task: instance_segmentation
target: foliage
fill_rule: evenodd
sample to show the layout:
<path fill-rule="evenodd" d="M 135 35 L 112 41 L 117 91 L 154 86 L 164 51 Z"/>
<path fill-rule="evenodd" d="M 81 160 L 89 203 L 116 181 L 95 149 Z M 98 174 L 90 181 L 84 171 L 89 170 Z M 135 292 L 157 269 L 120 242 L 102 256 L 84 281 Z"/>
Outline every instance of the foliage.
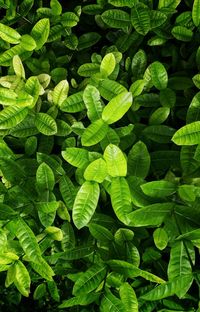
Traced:
<path fill-rule="evenodd" d="M 0 138 L 0 311 L 29 311 L 31 306 L 36 311 L 78 311 L 123 312 L 200 311 L 200 276 L 199 271 L 200 223 L 199 207 L 200 201 L 200 47 L 200 0 L 102 0 L 90 1 L 0 0 L 1 15 L 0 24 Z"/>

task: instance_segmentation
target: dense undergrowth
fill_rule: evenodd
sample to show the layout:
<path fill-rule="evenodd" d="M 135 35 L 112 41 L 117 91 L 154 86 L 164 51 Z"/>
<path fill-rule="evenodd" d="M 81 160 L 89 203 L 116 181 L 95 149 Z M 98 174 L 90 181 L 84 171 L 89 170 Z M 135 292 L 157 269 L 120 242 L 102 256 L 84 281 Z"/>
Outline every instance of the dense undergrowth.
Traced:
<path fill-rule="evenodd" d="M 0 163 L 0 311 L 57 311 L 61 309 L 68 311 L 133 312 L 199 311 L 200 289 L 199 251 L 200 243 L 200 92 L 200 0 L 126 0 L 68 1 L 0 0 L 1 13 L 0 26 Z"/>

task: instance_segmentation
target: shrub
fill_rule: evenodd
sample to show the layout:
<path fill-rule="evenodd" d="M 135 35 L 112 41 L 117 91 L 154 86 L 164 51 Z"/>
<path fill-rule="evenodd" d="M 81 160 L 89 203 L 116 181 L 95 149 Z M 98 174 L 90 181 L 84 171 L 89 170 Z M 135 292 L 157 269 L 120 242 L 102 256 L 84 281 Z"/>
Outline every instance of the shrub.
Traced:
<path fill-rule="evenodd" d="M 126 0 L 68 1 L 0 0 L 2 14 L 0 22 L 0 136 L 0 170 L 2 178 L 0 184 L 0 306 L 2 311 L 26 311 L 32 307 L 33 311 L 57 311 L 62 308 L 71 311 L 131 312 L 172 311 L 198 311 L 200 278 L 199 270 L 200 222 L 199 206 L 200 202 L 200 73 L 200 2 L 196 0 Z"/>

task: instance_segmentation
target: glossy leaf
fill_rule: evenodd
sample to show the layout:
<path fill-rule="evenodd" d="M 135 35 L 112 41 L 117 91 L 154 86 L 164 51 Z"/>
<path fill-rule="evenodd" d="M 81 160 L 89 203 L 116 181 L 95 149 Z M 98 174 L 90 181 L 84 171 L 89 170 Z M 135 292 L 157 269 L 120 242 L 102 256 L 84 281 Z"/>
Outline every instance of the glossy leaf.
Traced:
<path fill-rule="evenodd" d="M 100 142 L 105 136 L 108 130 L 108 125 L 103 119 L 100 119 L 96 120 L 90 125 L 86 128 L 81 138 L 82 145 L 85 146 L 89 146 L 94 145 Z"/>
<path fill-rule="evenodd" d="M 138 141 L 131 149 L 128 155 L 127 166 L 128 164 L 128 174 L 131 175 L 139 177 L 144 178 L 147 176 L 150 166 L 150 156 L 147 149 L 146 145 L 141 141 Z"/>
<path fill-rule="evenodd" d="M 130 17 L 128 13 L 122 10 L 118 9 L 113 9 L 105 11 L 104 12 L 101 16 L 102 20 L 109 26 L 115 28 L 122 28 L 126 27 L 130 25 Z"/>
<path fill-rule="evenodd" d="M 124 304 L 125 310 L 123 311 L 127 312 L 131 310 L 133 312 L 138 312 L 139 310 L 137 298 L 134 289 L 126 282 L 120 286 L 120 290 L 119 291 L 122 302 Z"/>
<path fill-rule="evenodd" d="M 86 107 L 87 109 L 87 113 L 88 117 L 92 122 L 101 118 L 103 108 L 100 100 L 100 94 L 97 88 L 91 85 L 87 85 L 87 86 L 84 91 L 83 95 L 83 99 Z"/>
<path fill-rule="evenodd" d="M 196 121 L 184 126 L 177 131 L 174 135 L 172 139 L 173 142 L 178 145 L 195 145 L 200 143 L 200 122 L 198 121 Z"/>
<path fill-rule="evenodd" d="M 150 23 L 150 17 L 149 10 L 147 6 L 141 3 L 136 3 L 134 7 L 131 12 L 131 21 L 133 26 L 138 33 L 142 35 L 146 35 L 149 31 L 151 26 Z"/>
<path fill-rule="evenodd" d="M 106 148 L 103 156 L 105 160 L 106 161 L 108 174 L 113 177 L 124 176 L 126 176 L 127 172 L 127 162 L 125 157 L 123 153 L 120 149 L 120 148 L 115 145 L 111 144 L 109 144 Z"/>
<path fill-rule="evenodd" d="M 80 229 L 88 224 L 92 217 L 94 213 L 97 206 L 98 201 L 100 192 L 98 183 L 94 182 L 86 181 L 81 187 L 78 192 L 76 196 L 73 208 L 73 216 L 72 214 L 73 221 L 77 228 Z"/>
<path fill-rule="evenodd" d="M 84 173 L 84 176 L 85 180 L 92 181 L 100 183 L 102 183 L 105 178 L 107 175 L 107 167 L 106 163 L 103 159 L 99 158 L 88 165 Z"/>

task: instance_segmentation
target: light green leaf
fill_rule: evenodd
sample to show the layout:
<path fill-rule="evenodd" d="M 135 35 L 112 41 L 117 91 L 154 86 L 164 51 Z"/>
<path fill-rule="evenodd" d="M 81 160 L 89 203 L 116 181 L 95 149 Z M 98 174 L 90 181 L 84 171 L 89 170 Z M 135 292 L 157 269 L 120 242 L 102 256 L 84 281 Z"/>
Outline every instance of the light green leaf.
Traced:
<path fill-rule="evenodd" d="M 174 278 L 186 275 L 188 274 L 192 274 L 192 270 L 190 260 L 191 259 L 194 265 L 194 259 L 195 257 L 194 250 L 193 246 L 189 242 L 177 241 L 172 246 L 170 253 L 170 258 L 168 266 L 168 270 L 167 270 L 169 281 L 172 281 Z M 189 256 L 188 258 L 188 254 L 189 252 Z"/>
<path fill-rule="evenodd" d="M 59 82 L 55 87 L 52 94 L 52 99 L 54 104 L 59 106 L 60 107 L 62 105 L 63 101 L 67 99 L 69 88 L 69 84 L 67 80 L 63 80 Z"/>
<path fill-rule="evenodd" d="M 134 211 L 126 217 L 130 220 L 129 223 L 130 226 L 138 227 L 145 226 L 156 226 L 160 225 L 163 221 L 170 213 L 174 206 L 174 204 L 172 203 L 161 203 L 157 204 L 154 204 L 147 206 L 143 208 L 140 208 Z"/>
<path fill-rule="evenodd" d="M 53 15 L 61 15 L 62 13 L 62 6 L 58 0 L 51 0 L 50 3 L 50 5 Z"/>
<path fill-rule="evenodd" d="M 98 73 L 99 73 L 100 67 L 101 66 L 97 63 L 85 63 L 81 65 L 78 70 L 78 74 L 83 77 L 90 77 L 95 74 Z"/>
<path fill-rule="evenodd" d="M 85 146 L 89 146 L 94 145 L 100 142 L 105 136 L 109 128 L 108 124 L 101 119 L 97 119 L 99 120 L 96 120 L 84 130 L 84 132 L 81 138 L 82 145 Z"/>
<path fill-rule="evenodd" d="M 84 173 L 84 176 L 85 180 L 92 181 L 100 183 L 102 183 L 105 178 L 107 175 L 107 166 L 105 161 L 101 158 L 98 159 L 89 164 Z"/>
<path fill-rule="evenodd" d="M 79 20 L 79 18 L 75 13 L 71 12 L 64 12 L 66 13 L 62 14 L 61 19 L 61 24 L 65 27 L 72 27 L 76 26 Z"/>
<path fill-rule="evenodd" d="M 161 198 L 172 195 L 174 193 L 175 193 L 177 188 L 175 184 L 171 182 L 163 180 L 158 180 L 160 181 L 155 181 L 144 183 L 146 184 L 141 185 L 141 188 L 144 193 L 145 194 L 151 197 L 160 198 Z"/>
<path fill-rule="evenodd" d="M 30 292 L 30 288 L 31 280 L 29 273 L 25 266 L 22 262 L 18 260 L 18 261 L 15 262 L 14 266 L 15 274 L 14 283 L 17 288 L 22 295 L 26 297 L 28 297 Z"/>
<path fill-rule="evenodd" d="M 26 34 L 21 36 L 20 44 L 23 48 L 24 49 L 28 51 L 33 51 L 36 47 L 37 46 L 35 41 L 30 35 Z"/>
<path fill-rule="evenodd" d="M 128 111 L 132 104 L 132 93 L 130 92 L 123 92 L 115 97 L 107 104 L 103 110 L 102 117 L 102 118 L 106 123 L 111 124 L 117 121 L 122 118 L 124 114 Z"/>
<path fill-rule="evenodd" d="M 138 33 L 144 36 L 149 32 L 151 26 L 150 21 L 150 15 L 149 11 L 150 11 L 148 7 L 142 3 L 137 3 L 131 11 L 131 21 L 133 26 Z"/>
<path fill-rule="evenodd" d="M 16 54 L 13 58 L 13 68 L 15 72 L 16 75 L 24 79 L 25 79 L 25 71 L 23 65 L 19 56 L 17 55 Z"/>
<path fill-rule="evenodd" d="M 128 174 L 130 175 L 139 177 L 144 178 L 147 176 L 150 166 L 150 156 L 147 149 L 146 145 L 141 141 L 138 141 L 131 149 L 128 155 L 127 166 L 128 164 Z"/>
<path fill-rule="evenodd" d="M 168 79 L 168 75 L 166 70 L 162 63 L 161 63 L 157 61 L 153 63 L 152 63 L 149 68 L 150 69 L 150 73 L 153 84 L 158 90 L 162 90 L 166 88 L 167 87 Z"/>
<path fill-rule="evenodd" d="M 20 42 L 21 35 L 14 29 L 4 24 L 0 23 L 0 38 L 1 38 L 5 41 L 12 44 L 16 44 Z"/>
<path fill-rule="evenodd" d="M 0 112 L 0 128 L 1 130 L 6 129 L 10 129 L 14 127 L 24 120 L 28 113 L 29 109 L 26 107 L 12 106 L 10 106 L 5 108 L 1 111 Z"/>
<path fill-rule="evenodd" d="M 153 236 L 154 242 L 156 246 L 159 250 L 161 250 L 165 249 L 168 243 L 168 236 L 166 232 L 163 228 L 158 228 L 153 232 Z"/>
<path fill-rule="evenodd" d="M 127 162 L 125 157 L 123 153 L 120 149 L 120 148 L 115 145 L 111 144 L 109 144 L 106 148 L 103 156 L 107 164 L 107 170 L 109 175 L 113 177 L 124 176 L 126 176 L 127 172 Z"/>
<path fill-rule="evenodd" d="M 105 55 L 101 63 L 100 67 L 100 71 L 105 77 L 109 77 L 107 76 L 111 75 L 115 68 L 116 62 L 115 57 L 113 53 L 109 53 Z"/>
<path fill-rule="evenodd" d="M 126 282 L 121 285 L 119 291 L 121 300 L 124 305 L 124 312 L 130 312 L 128 311 L 135 312 L 139 312 L 139 308 L 137 298 L 134 289 Z"/>
<path fill-rule="evenodd" d="M 183 26 L 175 26 L 173 27 L 171 32 L 174 37 L 178 40 L 185 42 L 188 42 L 192 40 L 193 34 L 192 30 L 187 28 Z"/>
<path fill-rule="evenodd" d="M 161 107 L 157 109 L 152 113 L 152 114 L 149 119 L 149 124 L 151 125 L 155 125 L 162 124 L 168 117 L 170 113 L 170 108 L 168 107 Z"/>
<path fill-rule="evenodd" d="M 61 152 L 63 158 L 69 163 L 73 166 L 77 167 L 78 168 L 83 168 L 88 164 L 89 160 L 89 153 L 86 149 L 73 147 L 69 147 L 64 151 Z"/>
<path fill-rule="evenodd" d="M 52 276 L 56 275 L 55 274 L 50 265 L 41 257 L 39 260 L 39 262 L 32 262 L 31 260 L 30 264 L 34 271 L 38 273 L 41 277 L 49 281 L 51 281 L 53 280 Z"/>
<path fill-rule="evenodd" d="M 75 283 L 72 291 L 74 295 L 80 295 L 87 294 L 94 290 L 99 286 L 101 282 L 104 278 L 106 274 L 106 267 L 105 265 L 95 264 L 94 265 L 90 267 L 87 271 L 82 274 L 81 275 Z"/>
<path fill-rule="evenodd" d="M 124 312 L 124 306 L 121 300 L 112 294 L 110 290 L 107 289 L 105 293 L 104 292 L 103 297 L 100 304 L 100 312 L 108 312 L 106 311 L 113 312 Z"/>
<path fill-rule="evenodd" d="M 123 177 L 115 177 L 117 178 L 112 178 L 110 192 L 112 206 L 115 213 L 119 220 L 125 224 L 129 224 L 129 214 L 132 212 L 131 197 L 129 186 L 125 178 Z"/>
<path fill-rule="evenodd" d="M 100 94 L 97 88 L 91 85 L 87 85 L 87 86 L 84 91 L 83 95 L 83 99 L 86 107 L 87 109 L 87 113 L 88 117 L 92 122 L 101 118 L 103 108 L 100 100 Z"/>
<path fill-rule="evenodd" d="M 80 229 L 88 224 L 92 217 L 96 209 L 99 197 L 100 191 L 98 183 L 94 182 L 86 181 L 81 187 L 78 192 L 76 196 L 73 208 L 73 213 L 72 215 L 73 221 L 77 228 Z"/>
<path fill-rule="evenodd" d="M 83 99 L 83 91 L 79 91 L 81 92 L 78 92 L 69 96 L 68 98 L 64 100 L 60 106 L 60 109 L 65 112 L 73 113 L 81 111 L 85 109 L 85 105 Z"/>
<path fill-rule="evenodd" d="M 129 26 L 130 26 L 130 15 L 126 12 L 122 10 L 118 9 L 112 9 L 110 10 L 106 10 L 101 16 L 102 19 L 104 23 L 105 23 L 109 26 L 115 28 L 123 28 Z"/>
<path fill-rule="evenodd" d="M 181 0 L 159 0 L 158 8 L 160 9 L 165 8 L 174 9 L 180 4 Z"/>
<path fill-rule="evenodd" d="M 47 190 L 52 191 L 54 187 L 55 181 L 54 174 L 52 170 L 47 164 L 43 162 L 39 166 L 36 173 L 36 182 L 38 190 L 42 193 L 43 192 Z"/>
<path fill-rule="evenodd" d="M 45 113 L 37 113 L 35 119 L 35 125 L 36 127 L 42 134 L 47 135 L 53 135 L 57 133 L 57 125 L 55 120 L 49 115 Z"/>
<path fill-rule="evenodd" d="M 57 210 L 59 206 L 59 202 L 55 201 L 51 201 L 53 202 L 38 202 L 36 203 L 36 207 L 38 211 L 38 215 L 41 223 L 44 227 L 47 227 L 53 224 L 56 214 L 56 210 Z"/>
<path fill-rule="evenodd" d="M 126 6 L 130 8 L 134 6 L 135 3 L 137 3 L 137 0 L 108 0 L 108 3 L 112 4 L 114 6 L 118 7 L 122 7 Z"/>
<path fill-rule="evenodd" d="M 195 145 L 200 143 L 200 121 L 196 121 L 182 127 L 176 132 L 172 138 L 172 140 L 175 144 L 180 145 Z"/>
<path fill-rule="evenodd" d="M 176 278 L 169 282 L 163 283 L 163 284 L 156 287 L 147 293 L 141 296 L 141 300 L 142 299 L 150 301 L 160 300 L 161 299 L 172 296 L 178 292 L 182 290 L 182 293 L 183 291 L 181 298 L 187 292 L 191 285 L 193 281 L 193 277 L 191 274 L 187 274 L 189 275 L 180 276 Z"/>
<path fill-rule="evenodd" d="M 128 92 L 126 88 L 121 84 L 116 81 L 108 79 L 104 79 L 101 81 L 100 82 L 98 86 L 98 89 L 102 97 L 109 101 L 116 96 L 120 94 L 125 91 Z"/>
<path fill-rule="evenodd" d="M 31 32 L 31 35 L 35 41 L 37 45 L 38 46 L 34 49 L 37 50 L 38 50 L 42 48 L 42 47 L 46 42 L 48 38 L 50 29 L 50 23 L 48 18 L 44 18 L 44 19 L 39 20 L 34 26 Z"/>
<path fill-rule="evenodd" d="M 200 24 L 200 1 L 198 0 L 194 0 L 192 10 L 192 18 L 195 25 L 197 28 Z"/>

